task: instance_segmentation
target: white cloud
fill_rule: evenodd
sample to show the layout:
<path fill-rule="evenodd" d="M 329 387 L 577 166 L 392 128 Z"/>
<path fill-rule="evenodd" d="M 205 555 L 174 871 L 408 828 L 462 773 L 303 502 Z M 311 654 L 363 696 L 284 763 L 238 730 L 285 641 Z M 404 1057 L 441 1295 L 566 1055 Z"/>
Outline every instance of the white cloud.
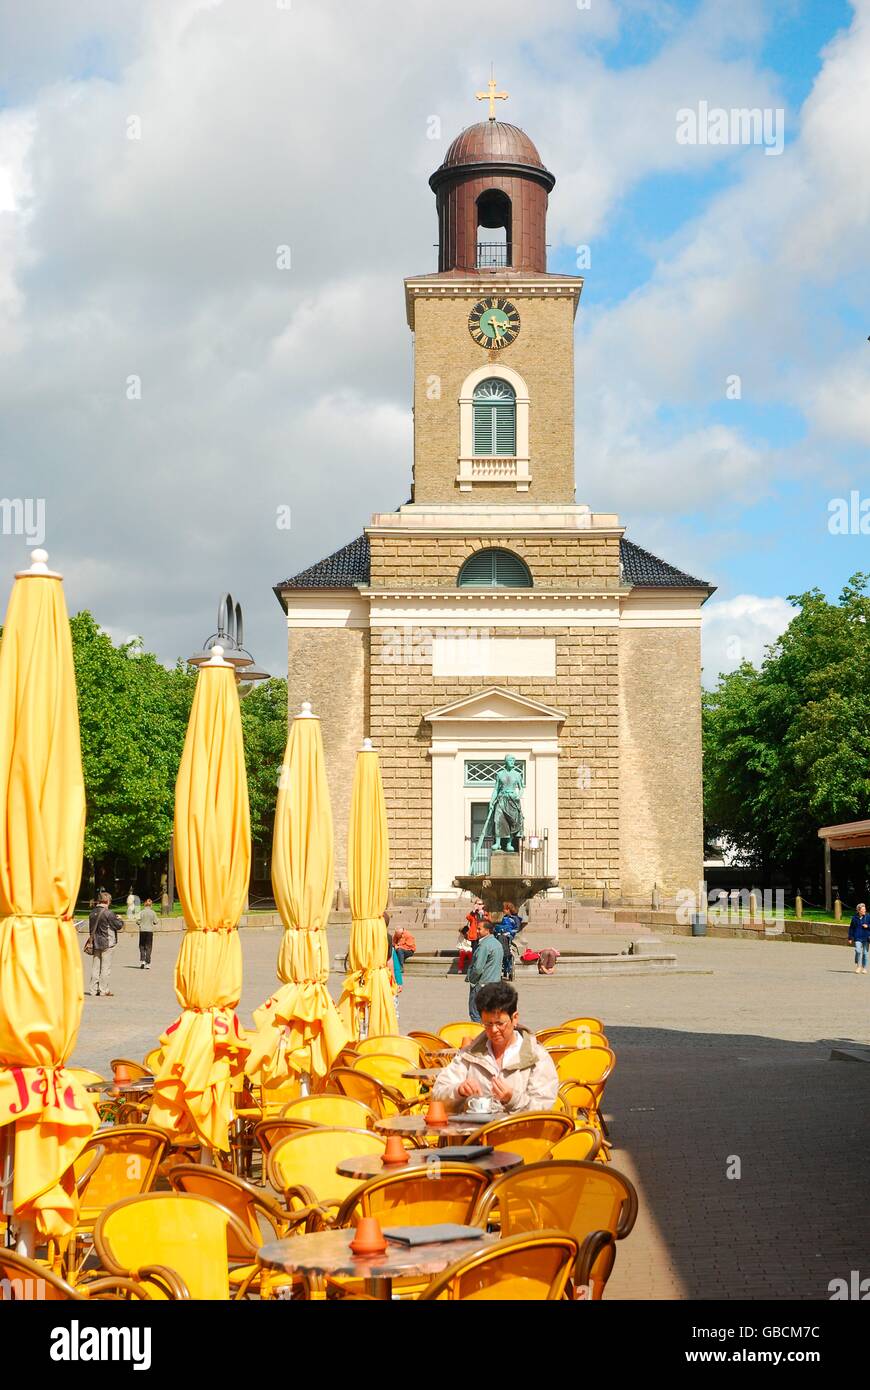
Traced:
<path fill-rule="evenodd" d="M 632 6 L 597 0 L 588 12 L 558 1 L 501 0 L 495 32 L 489 10 L 452 0 L 431 7 L 380 0 L 354 7 L 332 0 L 256 4 L 87 0 L 69 8 L 35 0 L 25 9 L 0 0 L 0 79 L 18 104 L 0 115 L 0 405 L 4 420 L 4 493 L 45 497 L 52 557 L 65 572 L 71 607 L 89 604 L 109 630 L 138 633 L 169 659 L 203 638 L 218 594 L 229 585 L 244 601 L 255 656 L 281 671 L 285 640 L 270 585 L 353 537 L 371 513 L 403 503 L 411 480 L 411 339 L 404 321 L 402 276 L 435 268 L 436 208 L 426 182 L 456 131 L 483 114 L 472 93 L 485 86 L 489 58 L 512 99 L 503 114 L 529 130 L 558 179 L 551 205 L 550 241 L 602 238 L 620 200 L 649 173 L 732 161 L 736 183 L 660 254 L 651 283 L 613 311 L 583 310 L 578 348 L 578 496 L 643 521 L 650 534 L 678 535 L 670 520 L 689 507 L 745 505 L 765 494 L 780 460 L 742 428 L 739 402 L 726 425 L 702 418 L 730 371 L 743 373 L 746 400 L 784 389 L 803 401 L 820 334 L 804 304 L 804 284 L 843 256 L 856 269 L 867 249 L 867 0 L 803 113 L 800 137 L 781 158 L 675 144 L 675 111 L 702 98 L 729 106 L 779 101 L 775 82 L 759 62 L 762 5 L 705 3 L 690 20 L 669 3 L 644 3 L 663 35 L 656 58 L 615 71 L 606 69 L 598 46 L 632 20 Z M 691 425 L 662 423 L 661 401 L 696 411 Z M 820 431 L 837 408 L 818 387 L 814 421 Z M 21 560 L 17 541 L 0 538 L 6 574 Z M 132 373 L 142 377 L 142 400 L 127 401 L 124 383 Z M 275 529 L 275 507 L 292 507 L 292 532 Z M 292 246 L 292 271 L 276 269 L 276 247 Z M 442 140 L 426 139 L 430 115 L 442 118 Z M 141 118 L 141 140 L 127 139 L 130 115 Z"/>
<path fill-rule="evenodd" d="M 726 600 L 710 600 L 702 610 L 702 657 L 704 684 L 709 687 L 715 686 L 719 674 L 734 670 L 745 660 L 757 666 L 764 657 L 766 648 L 783 633 L 796 614 L 796 609 L 782 596 L 763 597 L 747 594 L 741 594 Z"/>

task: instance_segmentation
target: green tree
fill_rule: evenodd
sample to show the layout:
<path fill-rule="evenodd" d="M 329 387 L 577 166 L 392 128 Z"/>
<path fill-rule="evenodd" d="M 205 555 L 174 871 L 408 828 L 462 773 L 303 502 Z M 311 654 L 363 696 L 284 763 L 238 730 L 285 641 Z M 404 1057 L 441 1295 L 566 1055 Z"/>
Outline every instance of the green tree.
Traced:
<path fill-rule="evenodd" d="M 85 854 L 93 863 L 111 854 L 121 854 L 137 865 L 167 849 L 172 825 L 174 789 L 196 677 L 179 662 L 171 671 L 133 642 L 116 646 L 86 610 L 70 619 L 77 686 L 87 806 Z"/>
<path fill-rule="evenodd" d="M 818 826 L 867 816 L 870 805 L 870 602 L 867 591 L 870 575 L 858 573 L 846 584 L 837 603 L 829 603 L 817 588 L 789 598 L 798 611 L 786 630 L 767 652 L 759 670 L 747 663 L 726 676 L 704 698 L 705 816 L 708 834 L 725 834 L 744 849 L 757 867 L 766 873 L 773 866 L 791 870 L 794 877 L 817 870 L 819 856 Z"/>
<path fill-rule="evenodd" d="M 242 723 L 251 815 L 252 841 L 267 850 L 271 849 L 279 774 L 285 749 L 288 731 L 287 712 L 287 683 L 284 679 L 272 678 L 243 695 L 241 702 Z"/>

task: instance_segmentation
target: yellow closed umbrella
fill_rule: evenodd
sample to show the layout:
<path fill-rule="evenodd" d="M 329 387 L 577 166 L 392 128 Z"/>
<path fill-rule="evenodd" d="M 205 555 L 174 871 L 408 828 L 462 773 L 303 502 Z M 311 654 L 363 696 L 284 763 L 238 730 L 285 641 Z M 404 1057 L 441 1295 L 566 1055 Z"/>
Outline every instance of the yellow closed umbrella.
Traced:
<path fill-rule="evenodd" d="M 237 926 L 248 892 L 250 869 L 250 818 L 239 700 L 233 667 L 223 660 L 223 649 L 216 646 L 210 660 L 200 668 L 176 785 L 174 832 L 176 875 L 186 928 L 175 970 L 175 991 L 183 1012 L 160 1038 L 164 1056 L 155 1080 L 149 1122 L 170 1131 L 193 1134 L 207 1149 L 227 1151 L 234 1110 L 231 1080 L 241 1074 L 249 1045 L 235 1013 L 242 987 L 242 955 Z"/>
<path fill-rule="evenodd" d="M 351 919 L 348 970 L 338 1008 L 342 1019 L 355 1036 L 397 1034 L 398 1027 L 390 974 L 390 942 L 384 918 L 388 898 L 389 848 L 385 801 L 378 755 L 367 738 L 357 756 L 351 800 L 348 845 L 348 873 Z"/>
<path fill-rule="evenodd" d="M 281 773 L 273 836 L 272 881 L 276 903 L 285 928 L 276 969 L 283 986 L 252 1015 L 258 1030 L 245 1067 L 249 1075 L 264 1082 L 276 1082 L 294 1075 L 322 1078 L 350 1036 L 328 991 L 329 959 L 326 929 L 333 891 L 333 827 L 320 724 L 307 701 L 291 724 Z"/>
<path fill-rule="evenodd" d="M 31 569 L 17 575 L 8 608 L 0 652 L 0 1149 L 4 1152 L 3 1176 L 13 1178 L 2 1205 L 18 1228 L 22 1246 L 32 1253 L 35 1231 L 50 1237 L 66 1236 L 76 1223 L 77 1207 L 71 1165 L 100 1122 L 90 1096 L 65 1065 L 76 1042 L 82 1014 L 83 980 L 80 948 L 72 918 L 81 876 L 85 819 L 85 795 L 71 638 L 61 576 L 48 570 L 46 552 L 35 549 Z"/>

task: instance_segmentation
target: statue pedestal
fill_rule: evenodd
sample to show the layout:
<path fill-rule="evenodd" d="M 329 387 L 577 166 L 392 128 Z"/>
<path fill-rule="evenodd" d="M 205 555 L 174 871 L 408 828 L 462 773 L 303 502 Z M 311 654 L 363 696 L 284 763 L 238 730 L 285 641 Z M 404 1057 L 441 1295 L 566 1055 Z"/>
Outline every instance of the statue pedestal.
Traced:
<path fill-rule="evenodd" d="M 520 878 L 521 855 L 517 852 L 497 850 L 491 850 L 489 876 L 493 878 Z"/>

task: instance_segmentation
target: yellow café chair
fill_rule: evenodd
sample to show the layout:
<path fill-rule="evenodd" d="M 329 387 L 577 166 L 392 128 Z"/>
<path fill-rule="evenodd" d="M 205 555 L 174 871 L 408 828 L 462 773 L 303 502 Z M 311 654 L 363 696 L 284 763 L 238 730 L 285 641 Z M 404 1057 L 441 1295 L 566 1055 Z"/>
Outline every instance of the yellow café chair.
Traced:
<path fill-rule="evenodd" d="M 110 1206 L 99 1216 L 93 1236 L 102 1267 L 109 1275 L 128 1278 L 142 1284 L 153 1299 L 230 1300 L 231 1292 L 229 1271 L 231 1242 L 235 1251 L 243 1251 L 248 1264 L 255 1262 L 257 1248 L 245 1228 L 229 1210 L 202 1196 L 175 1192 L 167 1194 L 151 1193 L 125 1199 Z"/>
<path fill-rule="evenodd" d="M 563 1030 L 577 1031 L 587 1029 L 594 1032 L 604 1032 L 604 1026 L 601 1020 L 592 1016 L 577 1016 L 564 1021 L 559 1027 Z"/>
<path fill-rule="evenodd" d="M 470 1021 L 466 1022 L 452 1022 L 444 1025 L 438 1031 L 444 1046 L 460 1048 L 466 1037 L 476 1038 L 482 1030 L 482 1026 Z"/>
<path fill-rule="evenodd" d="M 352 1070 L 369 1076 L 383 1086 L 388 1086 L 409 1101 L 419 1098 L 421 1094 L 420 1080 L 405 1077 L 404 1073 L 410 1069 L 406 1058 L 391 1054 L 366 1054 L 357 1056 L 352 1065 Z"/>
<path fill-rule="evenodd" d="M 407 1065 L 405 1069 L 420 1067 L 420 1044 L 415 1039 L 401 1035 L 370 1036 L 356 1045 L 356 1056 L 376 1054 L 380 1055 L 391 1054 L 404 1059 Z"/>
<path fill-rule="evenodd" d="M 342 1094 L 360 1101 L 373 1111 L 379 1119 L 403 1113 L 408 1104 L 404 1095 L 390 1086 L 380 1082 L 367 1072 L 359 1071 L 352 1067 L 334 1067 L 330 1072 L 327 1080 L 329 1092 Z"/>
<path fill-rule="evenodd" d="M 538 1035 L 538 1039 L 548 1050 L 559 1047 L 565 1047 L 573 1050 L 581 1047 L 598 1046 L 609 1046 L 607 1039 L 603 1032 L 587 1029 L 559 1029 L 547 1030 L 547 1036 Z"/>
<path fill-rule="evenodd" d="M 96 1278 L 75 1287 L 39 1261 L 22 1256 L 9 1249 L 0 1249 L 0 1301 L 93 1301 L 131 1299 L 148 1300 L 150 1295 L 141 1284 L 129 1279 L 110 1277 Z"/>
<path fill-rule="evenodd" d="M 473 1223 L 486 1227 L 497 1209 L 503 1237 L 532 1232 L 546 1226 L 572 1233 L 579 1250 L 590 1235 L 602 1231 L 608 1232 L 616 1242 L 629 1235 L 637 1218 L 638 1202 L 636 1190 L 628 1178 L 611 1167 L 592 1161 L 546 1159 L 505 1174 L 493 1182 L 483 1196 L 473 1216 Z M 577 1284 L 585 1283 L 582 1265 L 575 1272 Z M 613 1262 L 610 1258 L 604 1277 L 608 1275 Z"/>
<path fill-rule="evenodd" d="M 255 1187 L 233 1174 L 199 1164 L 176 1166 L 168 1177 L 173 1191 L 198 1195 L 212 1200 L 231 1212 L 245 1229 L 253 1246 L 258 1249 L 266 1242 L 284 1238 L 307 1220 L 307 1215 L 292 1216 L 262 1189 Z M 269 1271 L 250 1258 L 249 1242 L 238 1246 L 232 1227 L 228 1231 L 229 1278 L 234 1300 L 243 1299 L 253 1287 L 262 1299 L 273 1298 L 278 1288 L 292 1288 L 296 1295 L 304 1297 L 307 1291 L 307 1282 L 304 1277 Z"/>
<path fill-rule="evenodd" d="M 129 1080 L 134 1081 L 149 1078 L 154 1075 L 153 1071 L 147 1066 L 143 1066 L 142 1064 L 131 1059 L 121 1058 L 117 1058 L 110 1061 L 110 1066 L 113 1072 L 120 1067 L 127 1069 Z"/>
<path fill-rule="evenodd" d="M 601 1147 L 602 1137 L 599 1131 L 590 1126 L 579 1126 L 555 1142 L 544 1157 L 550 1160 L 562 1159 L 591 1161 L 598 1158 Z"/>
<path fill-rule="evenodd" d="M 152 1073 L 156 1075 L 164 1059 L 164 1054 L 161 1047 L 157 1046 L 149 1051 L 143 1059 L 143 1065 Z"/>
<path fill-rule="evenodd" d="M 462 1258 L 432 1280 L 419 1297 L 419 1301 L 553 1301 L 563 1299 L 579 1253 L 577 1241 L 570 1235 L 558 1230 L 542 1230 L 533 1235 L 512 1236 Z"/>
<path fill-rule="evenodd" d="M 540 1112 L 524 1112 L 494 1121 L 483 1126 L 463 1141 L 465 1145 L 489 1144 L 498 1151 L 514 1152 L 520 1155 L 527 1164 L 546 1158 L 553 1144 L 571 1132 L 574 1127 L 573 1120 L 559 1111 Z"/>
<path fill-rule="evenodd" d="M 63 1262 L 64 1272 L 75 1280 L 87 1255 L 96 1221 L 105 1208 L 121 1199 L 151 1191 L 157 1180 L 159 1167 L 167 1147 L 168 1135 L 154 1126 L 135 1124 L 113 1126 L 98 1130 L 85 1145 L 73 1165 L 79 1202 L 79 1214 L 74 1233 L 68 1244 Z"/>
<path fill-rule="evenodd" d="M 343 1127 L 372 1129 L 377 1118 L 373 1110 L 360 1101 L 348 1096 L 328 1093 L 319 1093 L 306 1097 L 301 1097 L 288 1103 L 281 1112 L 281 1119 L 300 1120 L 310 1124 L 332 1127 Z"/>
<path fill-rule="evenodd" d="M 263 1118 L 269 1118 L 277 1116 L 286 1104 L 302 1095 L 302 1088 L 300 1078 L 296 1076 L 292 1076 L 273 1083 L 265 1084 L 257 1088 L 255 1092 L 259 1102 Z"/>
<path fill-rule="evenodd" d="M 595 1096 L 596 1108 L 596 1120 L 600 1119 L 602 1131 L 607 1136 L 607 1129 L 600 1112 L 605 1086 L 616 1065 L 615 1055 L 611 1049 L 593 1046 L 576 1049 L 567 1056 L 554 1059 L 560 1084 L 567 1082 L 577 1082 L 589 1087 Z"/>
<path fill-rule="evenodd" d="M 350 1157 L 371 1153 L 382 1154 L 386 1141 L 384 1137 L 371 1131 L 342 1127 L 321 1127 L 317 1126 L 282 1139 L 267 1155 L 266 1166 L 267 1180 L 276 1191 L 282 1193 L 291 1216 L 304 1211 L 309 1215 L 309 1228 L 314 1229 L 333 1224 L 335 1212 L 349 1194 L 356 1191 L 360 1185 L 357 1179 L 341 1176 L 336 1171 L 338 1163 Z"/>
<path fill-rule="evenodd" d="M 422 1030 L 412 1030 L 408 1036 L 419 1043 L 424 1051 L 428 1052 L 433 1051 L 437 1051 L 445 1047 L 445 1040 L 438 1034 Z"/>

